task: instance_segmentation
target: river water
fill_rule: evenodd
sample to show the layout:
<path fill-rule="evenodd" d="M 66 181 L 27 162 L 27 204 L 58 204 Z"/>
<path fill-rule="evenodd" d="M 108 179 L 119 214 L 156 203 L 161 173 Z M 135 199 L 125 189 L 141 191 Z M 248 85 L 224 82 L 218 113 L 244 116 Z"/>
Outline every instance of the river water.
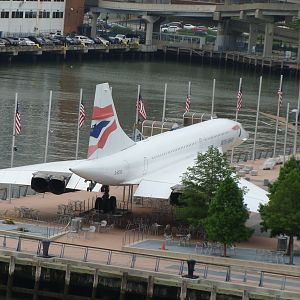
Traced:
<path fill-rule="evenodd" d="M 51 62 L 42 62 L 37 64 L 17 63 L 0 67 L 0 118 L 1 122 L 0 131 L 0 167 L 10 167 L 11 147 L 14 113 L 14 94 L 18 92 L 22 125 L 22 130 L 20 135 L 16 137 L 16 148 L 14 165 L 19 165 L 42 162 L 44 157 L 48 110 L 49 91 L 53 90 L 52 108 L 48 157 L 48 162 L 60 159 L 73 159 L 75 155 L 76 132 L 78 112 L 79 90 L 83 87 L 83 100 L 86 108 L 87 120 L 81 131 L 80 140 L 80 158 L 86 157 L 89 132 L 89 124 L 93 103 L 95 85 L 102 82 L 109 82 L 113 89 L 113 95 L 120 123 L 128 133 L 131 131 L 135 117 L 135 107 L 137 92 L 137 85 L 140 84 L 142 94 L 149 119 L 161 120 L 162 114 L 164 84 L 168 82 L 166 117 L 180 117 L 184 113 L 188 82 L 192 83 L 191 111 L 211 111 L 212 81 L 216 78 L 215 103 L 215 111 L 219 117 L 234 118 L 239 77 L 243 77 L 243 107 L 239 115 L 239 120 L 250 133 L 250 138 L 246 145 L 249 150 L 252 146 L 255 118 L 259 81 L 259 74 L 237 69 L 212 66 L 183 62 L 165 61 L 98 61 L 94 61 L 55 63 Z M 279 83 L 279 75 L 266 74 L 263 79 L 261 99 L 261 111 L 272 114 L 276 114 L 277 104 L 277 91 Z M 260 116 L 257 147 L 272 147 L 274 136 L 274 122 Z M 296 107 L 298 92 L 298 82 L 293 78 L 284 78 L 283 84 L 284 98 L 284 103 L 281 114 L 286 110 L 286 103 L 290 101 L 292 109 Z M 278 142 L 282 149 L 284 128 L 280 127 Z M 293 143 L 293 131 L 289 131 L 289 144 Z"/>
<path fill-rule="evenodd" d="M 17 150 L 15 154 L 14 165 L 19 165 L 42 162 L 44 157 L 49 97 L 49 91 L 53 89 L 51 120 L 48 156 L 47 160 L 51 161 L 59 159 L 73 159 L 75 155 L 76 133 L 78 112 L 79 90 L 83 88 L 83 100 L 85 105 L 87 117 L 86 123 L 80 133 L 80 158 L 86 157 L 89 131 L 89 123 L 93 102 L 95 85 L 104 82 L 109 82 L 113 89 L 113 95 L 120 122 L 124 129 L 130 133 L 135 117 L 135 107 L 137 92 L 137 85 L 141 84 L 141 91 L 149 119 L 161 120 L 162 114 L 164 84 L 168 83 L 166 117 L 182 117 L 185 107 L 185 100 L 189 80 L 192 86 L 191 105 L 191 111 L 211 111 L 212 79 L 216 78 L 215 101 L 215 111 L 219 117 L 234 118 L 239 77 L 243 77 L 243 107 L 239 115 L 239 120 L 250 133 L 250 137 L 247 148 L 252 148 L 255 120 L 255 113 L 258 95 L 259 77 L 258 73 L 238 69 L 204 65 L 196 63 L 169 61 L 142 61 L 126 60 L 119 60 L 92 60 L 80 62 L 42 62 L 34 64 L 26 63 L 14 63 L 10 65 L 1 65 L 0 72 L 0 118 L 1 122 L 0 131 L 0 167 L 8 167 L 10 163 L 14 110 L 14 103 L 15 93 L 18 92 L 22 125 L 22 132 L 16 139 Z M 277 104 L 277 91 L 279 84 L 279 74 L 266 74 L 263 79 L 260 110 L 264 112 L 276 114 Z M 274 136 L 274 122 L 260 117 L 258 132 L 257 147 L 272 147 Z M 292 109 L 296 107 L 298 95 L 298 81 L 294 78 L 284 78 L 283 82 L 284 102 L 281 115 L 285 114 L 286 104 L 289 100 Z M 279 131 L 278 144 L 282 148 L 284 128 Z M 292 143 L 293 131 L 289 131 L 289 143 Z M 290 118 L 296 118 L 294 113 Z"/>

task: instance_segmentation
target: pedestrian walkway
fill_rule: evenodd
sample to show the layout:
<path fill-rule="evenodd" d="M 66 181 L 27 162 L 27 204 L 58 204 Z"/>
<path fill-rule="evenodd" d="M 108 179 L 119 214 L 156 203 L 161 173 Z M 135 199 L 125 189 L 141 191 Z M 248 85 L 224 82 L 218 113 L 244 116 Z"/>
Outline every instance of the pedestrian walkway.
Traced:
<path fill-rule="evenodd" d="M 228 257 L 234 259 L 244 260 L 251 261 L 260 261 L 264 263 L 268 263 L 285 264 L 289 262 L 289 257 L 285 255 L 283 251 L 276 251 L 275 247 L 274 250 L 257 248 L 228 247 L 227 252 Z M 178 253 L 191 254 L 211 256 L 220 257 L 223 255 L 223 251 L 221 247 L 214 245 L 203 247 L 200 243 L 198 244 L 192 243 L 188 245 L 183 245 L 178 241 L 169 241 L 165 247 L 165 251 L 171 253 Z M 141 249 L 156 250 L 161 251 L 161 247 L 162 241 L 158 240 L 150 239 L 135 243 L 126 247 L 126 249 Z M 294 264 L 300 265 L 300 256 L 294 256 Z"/>

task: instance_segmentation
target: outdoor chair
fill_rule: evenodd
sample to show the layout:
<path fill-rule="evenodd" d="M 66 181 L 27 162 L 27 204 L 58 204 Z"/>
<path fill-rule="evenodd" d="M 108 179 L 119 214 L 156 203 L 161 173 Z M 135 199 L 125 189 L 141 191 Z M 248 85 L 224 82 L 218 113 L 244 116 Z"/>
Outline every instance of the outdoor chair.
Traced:
<path fill-rule="evenodd" d="M 99 232 L 103 232 L 107 230 L 107 221 L 106 220 L 102 220 L 100 223 L 99 230 Z"/>
<path fill-rule="evenodd" d="M 106 226 L 106 232 L 110 232 L 114 227 L 114 224 L 110 224 L 109 226 Z"/>
<path fill-rule="evenodd" d="M 164 233 L 164 239 L 167 245 L 168 243 L 170 246 L 172 239 L 173 241 L 173 237 L 172 234 L 168 235 L 169 234 Z"/>
<path fill-rule="evenodd" d="M 236 246 L 234 245 L 228 245 L 228 250 L 230 251 L 228 251 L 232 257 L 232 255 L 236 256 Z"/>
<path fill-rule="evenodd" d="M 276 251 L 276 261 L 279 265 L 279 263 L 285 264 L 285 251 Z"/>
<path fill-rule="evenodd" d="M 191 239 L 191 235 L 189 232 L 188 234 L 180 238 L 180 240 L 179 244 L 182 245 L 186 246 L 189 245 Z"/>
<path fill-rule="evenodd" d="M 89 230 L 84 231 L 84 238 L 87 239 L 88 239 L 89 232 L 90 233 L 95 233 L 96 231 L 96 226 L 92 225 L 87 229 Z"/>

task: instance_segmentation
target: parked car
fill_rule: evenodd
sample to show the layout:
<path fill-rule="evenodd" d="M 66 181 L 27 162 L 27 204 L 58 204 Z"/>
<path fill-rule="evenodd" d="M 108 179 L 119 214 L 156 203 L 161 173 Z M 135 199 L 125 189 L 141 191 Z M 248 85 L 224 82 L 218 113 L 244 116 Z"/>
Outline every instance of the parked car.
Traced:
<path fill-rule="evenodd" d="M 48 37 L 48 40 L 53 41 L 51 42 L 55 45 L 63 45 L 63 42 L 57 37 Z"/>
<path fill-rule="evenodd" d="M 174 22 L 171 22 L 167 24 L 169 27 L 172 26 L 176 26 L 180 28 L 183 28 L 183 23 L 178 21 Z"/>
<path fill-rule="evenodd" d="M 91 45 L 95 43 L 93 40 L 85 36 L 79 35 L 77 35 L 73 38 L 79 41 L 84 45 Z"/>
<path fill-rule="evenodd" d="M 185 29 L 193 30 L 195 27 L 195 25 L 190 24 L 186 24 L 182 27 Z"/>
<path fill-rule="evenodd" d="M 96 38 L 104 45 L 107 46 L 109 46 L 110 42 L 104 38 L 99 36 L 99 37 Z"/>
<path fill-rule="evenodd" d="M 56 36 L 56 38 L 54 39 L 60 40 L 63 44 L 72 45 L 81 45 L 81 42 L 75 39 L 68 36 Z"/>
<path fill-rule="evenodd" d="M 193 29 L 193 30 L 206 31 L 208 30 L 208 27 L 199 25 L 200 26 L 195 26 Z"/>
<path fill-rule="evenodd" d="M 168 24 L 164 24 L 160 25 L 160 31 L 163 32 L 167 32 L 167 28 L 169 27 Z"/>
<path fill-rule="evenodd" d="M 43 37 L 43 39 L 45 43 L 45 45 L 54 45 L 53 41 L 50 39 L 46 37 Z"/>
<path fill-rule="evenodd" d="M 35 45 L 37 44 L 28 38 L 26 37 L 22 38 L 24 37 L 20 37 L 15 39 L 19 41 L 19 45 L 26 46 L 37 46 Z"/>
<path fill-rule="evenodd" d="M 29 36 L 28 38 L 36 44 L 39 44 L 37 45 L 42 46 L 46 44 L 44 40 L 42 39 L 44 38 L 33 36 Z"/>
<path fill-rule="evenodd" d="M 19 41 L 14 38 L 10 37 L 4 37 L 6 38 L 2 38 L 7 41 L 8 41 L 11 46 L 18 46 L 19 45 Z"/>
<path fill-rule="evenodd" d="M 127 36 L 122 34 L 118 34 L 114 37 L 115 39 L 118 43 L 128 44 L 130 41 L 130 39 L 126 37 Z"/>
<path fill-rule="evenodd" d="M 182 29 L 182 28 L 175 25 L 172 25 L 168 27 L 167 30 L 168 33 L 176 33 L 178 30 Z"/>
<path fill-rule="evenodd" d="M 0 38 L 0 47 L 3 47 L 10 46 L 10 43 L 6 40 L 4 38 Z"/>

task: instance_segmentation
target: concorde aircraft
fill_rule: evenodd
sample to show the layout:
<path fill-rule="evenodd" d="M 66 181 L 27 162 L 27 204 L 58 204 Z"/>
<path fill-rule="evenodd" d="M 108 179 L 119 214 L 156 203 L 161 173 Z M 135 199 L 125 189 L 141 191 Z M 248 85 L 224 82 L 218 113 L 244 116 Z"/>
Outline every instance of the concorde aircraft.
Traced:
<path fill-rule="evenodd" d="M 138 142 L 135 142 L 129 138 L 120 126 L 108 82 L 96 86 L 95 96 L 88 151 L 88 158 L 83 160 L 73 160 L 39 164 L 0 170 L 0 183 L 29 185 L 38 192 L 51 192 L 59 194 L 71 189 L 86 189 L 88 181 L 109 185 L 138 185 L 134 196 L 168 199 L 172 191 L 172 187 L 181 182 L 181 177 L 188 167 L 194 164 L 198 152 L 204 152 L 212 145 L 224 152 L 240 144 L 248 138 L 248 134 L 242 127 L 240 123 L 227 119 L 214 119 L 157 135 Z M 259 202 L 265 203 L 268 199 L 264 190 L 249 182 L 241 179 L 240 185 L 249 189 L 245 196 L 245 202 L 251 211 L 257 211 Z"/>

